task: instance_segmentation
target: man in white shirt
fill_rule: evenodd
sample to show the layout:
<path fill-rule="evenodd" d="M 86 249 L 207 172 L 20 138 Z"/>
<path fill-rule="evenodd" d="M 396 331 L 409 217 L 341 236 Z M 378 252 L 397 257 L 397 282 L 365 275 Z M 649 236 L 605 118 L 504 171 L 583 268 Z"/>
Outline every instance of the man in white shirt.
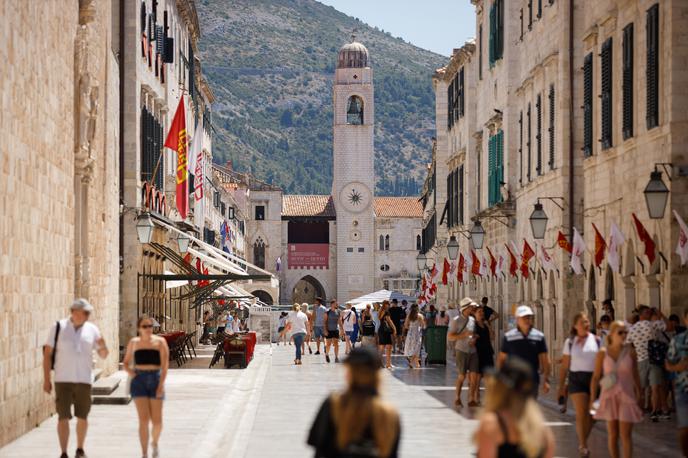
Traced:
<path fill-rule="evenodd" d="M 97 326 L 87 321 L 94 307 L 85 299 L 76 299 L 71 306 L 71 317 L 60 320 L 52 326 L 44 347 L 43 369 L 44 373 L 44 391 L 50 395 L 52 388 L 50 373 L 53 368 L 56 398 L 56 408 L 58 415 L 58 437 L 62 453 L 60 458 L 68 458 L 67 451 L 69 436 L 69 421 L 72 417 L 71 408 L 74 404 L 74 413 L 77 418 L 77 447 L 75 458 L 86 458 L 83 448 L 88 425 L 87 418 L 91 405 L 91 385 L 93 381 L 92 366 L 92 350 L 97 350 L 99 356 L 104 359 L 108 356 L 108 350 Z"/>

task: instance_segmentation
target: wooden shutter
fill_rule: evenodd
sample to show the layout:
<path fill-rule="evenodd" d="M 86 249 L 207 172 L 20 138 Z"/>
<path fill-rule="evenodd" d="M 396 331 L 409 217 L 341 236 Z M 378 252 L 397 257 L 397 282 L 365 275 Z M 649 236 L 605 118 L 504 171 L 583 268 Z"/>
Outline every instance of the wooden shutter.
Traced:
<path fill-rule="evenodd" d="M 479 79 L 482 80 L 483 55 L 483 27 L 481 23 L 479 26 L 478 54 L 478 64 L 479 66 L 478 71 L 479 75 Z"/>
<path fill-rule="evenodd" d="M 455 86 L 454 95 L 454 105 L 453 103 L 454 122 L 456 123 L 460 117 L 459 112 L 459 102 L 461 95 L 461 91 L 459 83 L 459 76 L 458 71 L 454 78 L 454 88 Z"/>
<path fill-rule="evenodd" d="M 447 226 L 452 228 L 453 222 L 452 216 L 453 204 L 452 206 L 453 200 L 453 173 L 449 173 L 447 176 L 447 216 L 446 214 L 447 220 Z"/>
<path fill-rule="evenodd" d="M 646 92 L 647 104 L 646 121 L 648 130 L 659 125 L 659 4 L 656 4 L 647 10 L 646 17 L 646 39 L 647 53 L 646 76 Z"/>
<path fill-rule="evenodd" d="M 533 18 L 533 0 L 528 0 L 528 31 L 532 30 Z"/>
<path fill-rule="evenodd" d="M 550 170 L 555 170 L 555 92 L 554 85 L 550 85 L 549 92 L 549 132 L 549 164 Z"/>
<path fill-rule="evenodd" d="M 503 147 L 503 132 L 504 131 L 500 130 L 497 135 L 496 154 L 496 173 L 494 187 L 495 185 L 495 202 L 502 202 L 501 193 L 501 184 L 504 180 L 504 170 Z"/>
<path fill-rule="evenodd" d="M 537 175 L 542 175 L 542 105 L 541 94 L 538 94 L 536 100 L 536 169 Z"/>
<path fill-rule="evenodd" d="M 538 0 L 537 11 L 537 17 L 539 20 L 542 16 L 542 0 Z"/>
<path fill-rule="evenodd" d="M 531 181 L 531 171 L 532 167 L 531 152 L 532 125 L 531 106 L 529 102 L 527 109 L 527 136 L 526 140 L 527 154 L 527 177 L 528 181 Z"/>
<path fill-rule="evenodd" d="M 454 224 L 455 226 L 459 224 L 459 208 L 460 204 L 459 195 L 459 172 L 458 168 L 453 171 L 454 176 L 453 181 L 454 190 L 453 188 L 454 198 L 454 211 L 453 209 Z"/>
<path fill-rule="evenodd" d="M 497 26 L 498 36 L 497 42 L 498 50 L 496 59 L 498 60 L 503 57 L 504 43 L 504 0 L 496 0 L 497 6 Z"/>
<path fill-rule="evenodd" d="M 496 59 L 495 46 L 496 41 L 495 37 L 496 27 L 496 12 L 495 3 L 490 7 L 489 16 L 489 25 L 490 23 L 489 32 L 489 64 L 491 69 L 493 67 Z"/>
<path fill-rule="evenodd" d="M 591 52 L 584 58 L 583 74 L 584 78 L 583 91 L 583 95 L 584 101 L 583 105 L 584 115 L 584 138 L 583 147 L 584 155 L 587 157 L 591 156 L 593 152 L 593 109 L 592 104 L 593 100 L 593 56 Z"/>
<path fill-rule="evenodd" d="M 518 124 L 519 122 L 519 147 L 518 151 L 519 155 L 519 167 L 520 171 L 519 184 L 523 185 L 523 170 L 524 166 L 523 161 L 523 112 L 521 109 L 520 113 L 519 118 Z"/>
<path fill-rule="evenodd" d="M 624 140 L 633 136 L 633 78 L 634 26 L 632 22 L 623 29 L 623 55 L 622 70 L 623 74 L 622 89 L 623 99 L 622 131 Z"/>
<path fill-rule="evenodd" d="M 459 88 L 459 92 L 458 111 L 459 117 L 463 117 L 465 113 L 465 101 L 464 78 L 464 67 L 462 67 L 458 74 Z"/>
<path fill-rule="evenodd" d="M 447 109 L 448 129 L 451 129 L 453 125 L 453 111 L 454 88 L 454 84 L 453 79 L 448 88 L 447 103 Z"/>
<path fill-rule="evenodd" d="M 601 56 L 601 137 L 602 149 L 606 149 L 612 147 L 612 55 L 612 38 L 608 38 L 602 45 Z"/>
<path fill-rule="evenodd" d="M 492 206 L 494 204 L 493 181 L 494 183 L 495 161 L 495 155 L 496 151 L 495 144 L 495 136 L 490 136 L 488 146 L 488 206 Z"/>

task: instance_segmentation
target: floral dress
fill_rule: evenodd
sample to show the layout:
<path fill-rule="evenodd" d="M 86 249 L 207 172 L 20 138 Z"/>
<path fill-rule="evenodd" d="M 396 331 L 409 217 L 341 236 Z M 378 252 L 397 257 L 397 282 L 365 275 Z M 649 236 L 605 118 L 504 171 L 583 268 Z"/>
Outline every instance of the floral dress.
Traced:
<path fill-rule="evenodd" d="M 409 322 L 408 330 L 404 348 L 404 356 L 409 357 L 416 356 L 420 356 L 421 351 L 422 337 L 422 323 L 420 319 Z"/>

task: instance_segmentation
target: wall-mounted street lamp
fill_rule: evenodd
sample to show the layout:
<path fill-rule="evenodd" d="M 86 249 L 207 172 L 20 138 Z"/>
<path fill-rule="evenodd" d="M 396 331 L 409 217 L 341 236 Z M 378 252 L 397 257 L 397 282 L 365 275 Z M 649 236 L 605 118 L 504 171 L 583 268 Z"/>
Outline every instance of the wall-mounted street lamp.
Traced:
<path fill-rule="evenodd" d="M 427 256 L 423 253 L 419 253 L 417 257 L 416 258 L 418 270 L 422 272 L 426 267 L 427 260 Z"/>
<path fill-rule="evenodd" d="M 474 223 L 474 225 L 469 232 L 470 234 L 470 238 L 475 249 L 482 249 L 485 233 L 485 231 L 480 220 L 478 218 Z"/>
<path fill-rule="evenodd" d="M 454 261 L 457 258 L 459 250 L 459 244 L 455 236 L 453 235 L 452 234 L 447 244 L 447 249 L 448 255 L 450 260 Z"/>
<path fill-rule="evenodd" d="M 191 239 L 190 238 L 186 233 L 182 232 L 180 232 L 179 234 L 178 232 L 177 240 L 179 251 L 182 254 L 186 254 L 188 250 L 190 243 Z"/>
<path fill-rule="evenodd" d="M 228 219 L 233 220 L 235 217 L 235 208 L 232 206 L 231 205 L 228 209 Z"/>
<path fill-rule="evenodd" d="M 154 225 L 151 217 L 149 213 L 145 212 L 140 214 L 137 219 L 136 227 L 138 238 L 141 244 L 147 244 L 151 242 Z"/>
<path fill-rule="evenodd" d="M 649 215 L 651 219 L 660 219 L 664 217 L 666 205 L 668 200 L 669 191 L 662 178 L 662 172 L 658 170 L 658 166 L 662 166 L 670 182 L 672 181 L 672 174 L 674 165 L 671 163 L 654 163 L 654 169 L 650 175 L 650 180 L 643 192 L 644 193 Z M 688 167 L 682 166 L 677 167 L 678 176 L 688 176 Z"/>
<path fill-rule="evenodd" d="M 540 200 L 550 200 L 562 210 L 565 208 L 556 201 L 559 200 L 565 203 L 564 197 L 539 197 L 534 205 L 534 209 L 529 218 L 532 234 L 534 239 L 544 239 L 548 222 L 548 217 L 544 210 L 543 206 L 540 202 Z"/>

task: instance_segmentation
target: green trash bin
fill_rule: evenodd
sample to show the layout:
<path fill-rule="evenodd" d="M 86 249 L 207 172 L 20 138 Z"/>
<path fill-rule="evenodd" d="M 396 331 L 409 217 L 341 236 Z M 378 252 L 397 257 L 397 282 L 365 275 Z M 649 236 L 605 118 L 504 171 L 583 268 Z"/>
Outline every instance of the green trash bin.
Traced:
<path fill-rule="evenodd" d="M 446 360 L 447 340 L 446 342 L 448 327 L 446 326 L 434 326 L 426 328 L 425 341 L 425 346 L 426 354 L 425 365 L 432 364 L 442 364 L 446 365 Z"/>

